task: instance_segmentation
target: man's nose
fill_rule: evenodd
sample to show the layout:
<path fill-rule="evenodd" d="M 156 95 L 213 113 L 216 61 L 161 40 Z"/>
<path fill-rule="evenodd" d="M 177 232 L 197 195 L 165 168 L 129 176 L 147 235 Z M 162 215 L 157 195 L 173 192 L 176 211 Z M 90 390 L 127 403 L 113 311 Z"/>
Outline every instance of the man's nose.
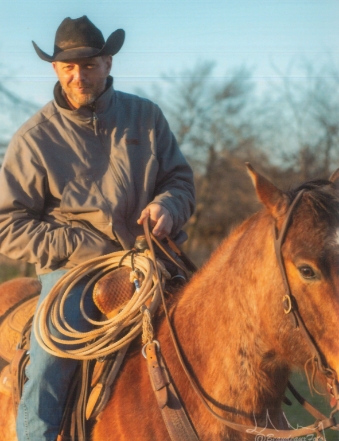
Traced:
<path fill-rule="evenodd" d="M 84 80 L 85 76 L 85 72 L 83 68 L 80 66 L 75 66 L 73 70 L 73 79 L 77 81 L 81 81 Z"/>

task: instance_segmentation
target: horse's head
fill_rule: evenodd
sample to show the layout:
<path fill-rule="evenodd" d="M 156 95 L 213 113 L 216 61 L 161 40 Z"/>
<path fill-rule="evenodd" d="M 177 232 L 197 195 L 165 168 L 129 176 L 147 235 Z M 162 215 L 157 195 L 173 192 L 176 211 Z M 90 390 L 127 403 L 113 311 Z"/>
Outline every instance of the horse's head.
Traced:
<path fill-rule="evenodd" d="M 285 309 L 286 315 L 292 318 L 291 322 L 286 318 L 282 327 L 290 332 L 286 342 L 295 348 L 296 341 L 299 349 L 292 360 L 300 365 L 309 360 L 315 360 L 320 369 L 331 368 L 339 378 L 339 341 L 338 336 L 339 314 L 339 169 L 327 180 L 310 181 L 285 194 L 257 172 L 248 164 L 248 170 L 257 192 L 258 197 L 272 216 L 275 228 L 277 254 L 277 263 L 281 258 L 281 281 L 286 275 L 284 294 L 281 307 Z"/>

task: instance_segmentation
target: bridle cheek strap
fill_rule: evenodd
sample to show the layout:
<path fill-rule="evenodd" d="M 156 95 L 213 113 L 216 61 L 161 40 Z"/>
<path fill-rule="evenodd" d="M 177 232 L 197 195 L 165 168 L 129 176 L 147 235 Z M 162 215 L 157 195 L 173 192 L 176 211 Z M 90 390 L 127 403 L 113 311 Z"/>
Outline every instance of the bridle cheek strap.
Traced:
<path fill-rule="evenodd" d="M 291 204 L 288 210 L 280 231 L 279 233 L 275 225 L 274 226 L 274 243 L 276 256 L 278 264 L 282 277 L 284 285 L 285 290 L 285 294 L 283 298 L 284 306 L 284 310 L 286 314 L 287 314 L 297 309 L 296 306 L 296 302 L 291 292 L 290 285 L 288 280 L 284 261 L 282 253 L 282 246 L 285 240 L 288 229 L 292 220 L 292 216 L 295 209 L 303 196 L 304 190 L 303 190 L 298 193 L 296 197 Z M 293 314 L 295 328 L 299 325 L 296 317 Z"/>
<path fill-rule="evenodd" d="M 277 261 L 279 266 L 285 289 L 285 295 L 283 296 L 284 310 L 287 315 L 289 313 L 295 327 L 301 330 L 311 350 L 318 369 L 324 376 L 328 378 L 330 382 L 330 386 L 337 401 L 337 407 L 331 415 L 339 409 L 338 381 L 336 372 L 330 367 L 328 365 L 324 357 L 307 328 L 299 312 L 297 302 L 295 298 L 292 294 L 286 271 L 286 269 L 282 253 L 282 246 L 285 240 L 288 229 L 291 223 L 293 214 L 297 206 L 301 200 L 305 190 L 301 190 L 297 195 L 291 204 L 288 210 L 280 231 L 279 233 L 274 225 L 274 242 Z"/>

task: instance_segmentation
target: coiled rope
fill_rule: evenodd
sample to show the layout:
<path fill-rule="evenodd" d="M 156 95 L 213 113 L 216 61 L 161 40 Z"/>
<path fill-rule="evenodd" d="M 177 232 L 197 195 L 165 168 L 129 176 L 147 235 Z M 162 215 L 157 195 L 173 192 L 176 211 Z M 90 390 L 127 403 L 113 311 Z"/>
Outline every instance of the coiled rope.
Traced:
<path fill-rule="evenodd" d="M 144 252 L 134 254 L 133 259 L 135 268 L 142 272 L 144 279 L 140 288 L 136 290 L 132 297 L 117 315 L 109 319 L 99 321 L 91 319 L 86 313 L 84 306 L 84 298 L 89 289 L 100 277 L 122 265 L 130 268 L 131 259 L 126 258 L 130 253 L 120 251 L 84 262 L 68 272 L 60 279 L 40 305 L 35 316 L 33 326 L 37 340 L 44 350 L 55 356 L 80 360 L 89 360 L 107 356 L 119 350 L 132 341 L 142 330 L 143 313 L 146 301 L 149 312 L 152 316 L 161 302 L 161 290 L 164 286 L 165 280 L 169 275 L 163 264 L 158 259 L 156 263 L 158 268 L 156 268 L 148 250 Z M 91 325 L 92 329 L 86 332 L 81 332 L 75 329 L 67 323 L 64 310 L 65 302 L 70 291 L 85 276 L 89 276 L 89 280 L 84 289 L 81 298 L 79 307 L 82 315 Z M 50 328 L 50 323 L 59 336 L 52 335 Z"/>

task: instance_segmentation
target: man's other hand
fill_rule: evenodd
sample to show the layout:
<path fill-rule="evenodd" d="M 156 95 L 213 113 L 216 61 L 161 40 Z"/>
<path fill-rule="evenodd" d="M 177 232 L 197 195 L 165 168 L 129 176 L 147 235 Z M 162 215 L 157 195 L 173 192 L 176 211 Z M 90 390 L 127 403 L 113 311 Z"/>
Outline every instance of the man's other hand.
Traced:
<path fill-rule="evenodd" d="M 150 223 L 153 228 L 152 232 L 154 236 L 158 237 L 160 239 L 164 238 L 170 234 L 173 226 L 173 221 L 172 217 L 170 213 L 166 208 L 159 204 L 154 203 L 147 206 L 141 213 L 140 217 L 136 222 L 141 225 L 146 218 L 150 218 Z"/>

